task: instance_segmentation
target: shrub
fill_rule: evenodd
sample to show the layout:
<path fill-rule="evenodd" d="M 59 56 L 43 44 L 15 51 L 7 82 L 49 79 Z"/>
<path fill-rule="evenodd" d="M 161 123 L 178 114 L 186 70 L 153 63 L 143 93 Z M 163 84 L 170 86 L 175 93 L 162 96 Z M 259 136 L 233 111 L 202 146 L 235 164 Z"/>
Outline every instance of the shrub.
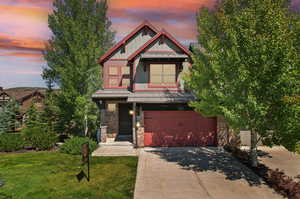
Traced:
<path fill-rule="evenodd" d="M 47 150 L 53 148 L 57 140 L 57 138 L 56 134 L 52 131 L 45 125 L 35 125 L 37 126 L 26 127 L 22 132 L 24 135 L 26 144 L 33 148 L 34 148 L 38 150 Z"/>
<path fill-rule="evenodd" d="M 10 133 L 4 133 L 0 134 L 0 151 L 3 152 L 11 152 L 19 150 L 24 148 L 24 137 L 20 135 L 22 134 Z"/>
<path fill-rule="evenodd" d="M 82 144 L 87 143 L 88 141 L 89 145 L 90 152 L 94 151 L 97 147 L 97 146 L 96 142 L 92 140 L 87 137 L 75 137 L 65 140 L 65 142 L 60 148 L 60 152 L 70 154 L 81 154 L 82 148 Z"/>
<path fill-rule="evenodd" d="M 300 140 L 296 145 L 295 151 L 299 154 L 300 154 Z"/>

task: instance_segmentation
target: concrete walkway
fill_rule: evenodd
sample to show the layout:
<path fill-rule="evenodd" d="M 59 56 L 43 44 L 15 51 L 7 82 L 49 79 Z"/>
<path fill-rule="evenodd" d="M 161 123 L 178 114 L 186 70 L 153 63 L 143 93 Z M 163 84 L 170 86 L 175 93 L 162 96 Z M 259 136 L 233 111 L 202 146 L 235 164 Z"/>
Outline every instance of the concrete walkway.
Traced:
<path fill-rule="evenodd" d="M 98 148 L 92 153 L 92 156 L 137 156 L 138 154 L 138 150 L 134 148 L 133 144 L 131 142 L 121 141 L 114 141 L 114 139 L 107 139 L 109 140 L 105 143 L 100 143 Z"/>
<path fill-rule="evenodd" d="M 277 199 L 283 198 L 262 182 L 262 180 L 246 167 L 240 163 L 231 156 L 225 152 L 219 151 L 215 148 L 146 148 L 140 150 L 138 167 L 136 184 L 135 188 L 134 199 L 228 199 Z"/>

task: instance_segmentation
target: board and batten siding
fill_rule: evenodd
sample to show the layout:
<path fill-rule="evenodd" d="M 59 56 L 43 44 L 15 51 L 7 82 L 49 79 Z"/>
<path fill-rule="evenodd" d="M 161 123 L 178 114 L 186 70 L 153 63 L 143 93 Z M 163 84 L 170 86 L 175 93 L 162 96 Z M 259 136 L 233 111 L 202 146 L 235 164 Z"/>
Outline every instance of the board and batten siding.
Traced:
<path fill-rule="evenodd" d="M 166 52 L 170 52 L 175 55 L 184 55 L 184 53 L 175 45 L 168 39 L 165 39 L 163 43 L 160 43 L 160 42 L 159 38 L 157 41 L 153 43 L 150 47 L 145 50 L 146 54 L 148 52 Z"/>
<path fill-rule="evenodd" d="M 109 58 L 112 59 L 126 59 L 131 55 L 143 45 L 153 37 L 154 37 L 155 33 L 151 31 L 148 31 L 147 34 L 144 34 L 143 31 L 140 31 L 131 39 L 125 44 L 125 52 L 122 52 L 122 48 L 120 48 Z"/>

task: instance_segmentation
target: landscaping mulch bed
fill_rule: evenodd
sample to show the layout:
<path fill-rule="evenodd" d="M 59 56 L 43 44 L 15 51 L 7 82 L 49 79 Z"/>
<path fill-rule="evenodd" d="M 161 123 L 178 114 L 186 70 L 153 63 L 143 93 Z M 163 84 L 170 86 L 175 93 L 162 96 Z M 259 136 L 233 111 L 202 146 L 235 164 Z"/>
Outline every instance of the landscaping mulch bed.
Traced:
<path fill-rule="evenodd" d="M 281 171 L 278 169 L 274 170 L 259 162 L 257 167 L 252 167 L 250 163 L 250 157 L 249 153 L 240 149 L 236 147 L 229 146 L 225 146 L 224 149 L 231 153 L 231 154 L 253 171 L 259 176 L 264 179 L 266 183 L 273 188 L 279 193 L 290 199 L 300 199 L 300 182 L 296 181 L 292 178 L 285 175 L 283 171 Z"/>

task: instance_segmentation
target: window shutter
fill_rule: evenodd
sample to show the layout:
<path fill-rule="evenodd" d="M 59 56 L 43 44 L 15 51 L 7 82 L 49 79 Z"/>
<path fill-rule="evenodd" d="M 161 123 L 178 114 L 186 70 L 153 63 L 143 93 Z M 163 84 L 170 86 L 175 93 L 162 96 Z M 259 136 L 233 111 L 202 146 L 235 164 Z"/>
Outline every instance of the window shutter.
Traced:
<path fill-rule="evenodd" d="M 122 75 L 126 75 L 130 74 L 130 67 L 126 66 L 125 66 L 123 67 L 122 68 Z"/>
<path fill-rule="evenodd" d="M 151 64 L 150 67 L 150 83 L 155 84 L 161 84 L 162 82 L 162 69 L 163 65 L 161 64 Z"/>
<path fill-rule="evenodd" d="M 166 84 L 171 84 L 176 82 L 176 65 L 174 64 L 164 64 L 163 67 L 163 82 Z"/>
<path fill-rule="evenodd" d="M 118 67 L 114 66 L 110 66 L 109 69 L 109 75 L 118 75 Z"/>
<path fill-rule="evenodd" d="M 119 85 L 119 79 L 117 78 L 110 78 L 109 81 L 109 86 L 112 87 L 118 87 Z"/>

